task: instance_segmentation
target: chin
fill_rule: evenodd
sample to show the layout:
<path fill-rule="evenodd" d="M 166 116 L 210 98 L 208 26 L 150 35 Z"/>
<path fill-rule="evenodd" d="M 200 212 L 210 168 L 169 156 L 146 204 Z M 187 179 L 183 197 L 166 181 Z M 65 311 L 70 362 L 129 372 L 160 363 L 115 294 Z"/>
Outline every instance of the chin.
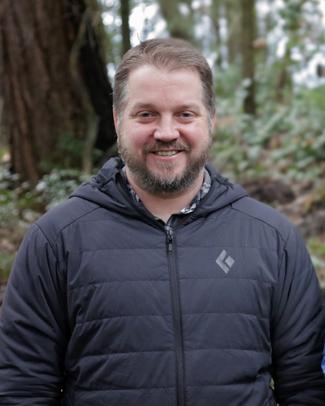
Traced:
<path fill-rule="evenodd" d="M 158 182 L 159 183 L 168 184 L 172 184 L 180 179 L 182 179 L 184 174 L 184 171 L 178 172 L 174 171 L 173 173 L 163 174 L 160 172 L 150 171 L 150 176 L 152 179 L 156 179 Z"/>
<path fill-rule="evenodd" d="M 186 172 L 186 164 L 182 165 L 177 165 L 177 161 L 172 163 L 165 163 L 158 165 L 147 165 L 147 170 L 150 174 L 154 176 L 168 179 L 172 179 L 180 177 Z"/>

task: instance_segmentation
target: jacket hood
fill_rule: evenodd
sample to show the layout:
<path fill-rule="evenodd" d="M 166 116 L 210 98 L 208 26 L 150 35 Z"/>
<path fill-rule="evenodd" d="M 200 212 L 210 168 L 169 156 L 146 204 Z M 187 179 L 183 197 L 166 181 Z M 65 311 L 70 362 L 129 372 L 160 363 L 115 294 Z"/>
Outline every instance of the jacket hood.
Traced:
<path fill-rule="evenodd" d="M 76 191 L 69 197 L 78 197 L 97 204 L 102 207 L 127 215 L 136 216 L 143 216 L 143 210 L 142 205 L 136 203 L 129 193 L 124 178 L 121 173 L 124 163 L 119 157 L 109 159 L 96 175 L 76 189 Z M 233 184 L 219 174 L 212 165 L 208 164 L 206 166 L 211 178 L 211 187 L 209 192 L 202 200 L 200 204 L 194 213 L 195 217 L 208 214 L 209 212 L 214 211 L 232 203 L 247 195 L 246 191 L 239 185 Z"/>

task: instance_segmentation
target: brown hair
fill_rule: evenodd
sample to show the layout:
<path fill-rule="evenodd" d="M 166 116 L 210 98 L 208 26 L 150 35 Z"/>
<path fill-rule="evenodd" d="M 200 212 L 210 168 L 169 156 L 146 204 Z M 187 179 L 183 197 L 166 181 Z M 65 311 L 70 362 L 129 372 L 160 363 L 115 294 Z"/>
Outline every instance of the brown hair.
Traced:
<path fill-rule="evenodd" d="M 113 93 L 113 104 L 117 113 L 121 113 L 126 97 L 126 90 L 128 77 L 131 72 L 143 65 L 152 65 L 159 68 L 164 68 L 168 70 L 187 69 L 193 70 L 198 72 L 202 85 L 203 91 L 204 103 L 211 117 L 215 115 L 215 108 L 212 72 L 206 60 L 196 48 L 186 41 L 173 38 L 167 39 L 153 39 L 142 42 L 137 46 L 129 50 L 124 56 L 116 72 Z"/>

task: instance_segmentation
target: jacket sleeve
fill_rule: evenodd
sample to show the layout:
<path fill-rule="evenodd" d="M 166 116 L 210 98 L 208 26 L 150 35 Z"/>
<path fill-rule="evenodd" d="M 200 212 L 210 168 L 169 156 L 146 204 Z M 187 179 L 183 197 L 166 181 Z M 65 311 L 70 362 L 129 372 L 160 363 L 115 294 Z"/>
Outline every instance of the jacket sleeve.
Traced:
<path fill-rule="evenodd" d="M 0 405 L 40 406 L 59 405 L 63 382 L 64 360 L 67 337 L 66 304 L 64 283 L 60 270 L 60 264 L 55 255 L 53 248 L 37 225 L 33 225 L 25 238 L 18 252 L 14 266 L 10 276 L 0 316 Z"/>
<path fill-rule="evenodd" d="M 275 395 L 279 405 L 287 406 L 300 405 L 309 406 L 325 405 L 325 381 L 321 370 L 322 352 L 325 331 L 323 303 L 318 281 L 308 253 L 301 238 L 293 228 L 288 238 L 282 255 L 279 270 L 278 281 L 275 291 L 273 306 L 273 315 L 271 325 L 273 366 L 274 366 Z"/>

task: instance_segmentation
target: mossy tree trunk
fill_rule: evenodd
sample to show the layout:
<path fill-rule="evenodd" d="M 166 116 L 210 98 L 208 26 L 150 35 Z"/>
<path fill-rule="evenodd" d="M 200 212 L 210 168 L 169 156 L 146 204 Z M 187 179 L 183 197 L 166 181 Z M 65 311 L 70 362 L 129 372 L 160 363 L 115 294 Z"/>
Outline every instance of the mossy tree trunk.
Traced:
<path fill-rule="evenodd" d="M 82 167 L 86 136 L 91 123 L 101 118 L 99 112 L 105 110 L 111 111 L 110 87 L 107 77 L 104 61 L 98 51 L 98 39 L 92 25 L 90 1 L 82 0 L 59 0 L 53 1 L 39 0 L 35 1 L 23 0 L 18 1 L 2 0 L 0 20 L 1 26 L 0 34 L 1 62 L 1 87 L 3 95 L 5 124 L 9 140 L 12 171 L 19 174 L 22 178 L 34 183 L 46 172 L 55 166 L 62 167 Z M 114 143 L 114 130 L 108 137 L 105 129 L 106 143 L 105 148 Z M 95 145 L 98 132 L 98 125 L 92 143 Z M 100 101 L 96 95 L 104 93 Z M 110 117 L 105 119 L 111 122 L 112 129 L 113 123 Z"/>

